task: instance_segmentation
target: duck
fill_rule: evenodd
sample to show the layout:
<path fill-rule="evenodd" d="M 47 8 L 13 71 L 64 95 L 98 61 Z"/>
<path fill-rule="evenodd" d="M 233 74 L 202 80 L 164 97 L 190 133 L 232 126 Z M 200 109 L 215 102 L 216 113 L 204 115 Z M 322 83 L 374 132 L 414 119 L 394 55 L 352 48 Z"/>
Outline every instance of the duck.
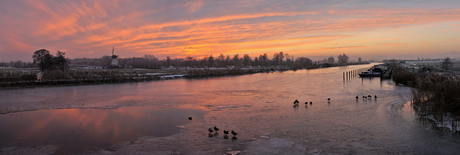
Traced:
<path fill-rule="evenodd" d="M 305 102 L 306 106 L 308 103 L 309 102 Z"/>
<path fill-rule="evenodd" d="M 223 135 L 224 139 L 228 139 L 229 138 L 228 136 L 229 132 L 226 130 L 223 131 L 224 135 L 224 137 Z"/>
<path fill-rule="evenodd" d="M 188 117 L 189 120 L 192 120 L 192 117 Z"/>
<path fill-rule="evenodd" d="M 215 133 L 218 134 L 218 133 L 219 127 L 218 129 L 215 125 L 214 127 Z"/>
<path fill-rule="evenodd" d="M 357 95 L 356 97 L 357 101 L 359 98 Z"/>
<path fill-rule="evenodd" d="M 366 96 L 369 98 L 372 98 L 372 96 L 370 95 Z"/>
<path fill-rule="evenodd" d="M 374 98 L 377 99 L 377 96 L 375 94 Z"/>
<path fill-rule="evenodd" d="M 312 105 L 312 102 L 310 102 L 310 105 Z"/>
<path fill-rule="evenodd" d="M 233 136 L 234 137 L 236 137 L 237 133 L 232 130 L 231 133 Z"/>
<path fill-rule="evenodd" d="M 210 137 L 212 137 L 216 134 L 212 133 L 215 132 L 210 128 L 208 128 L 209 133 L 208 136 Z"/>
<path fill-rule="evenodd" d="M 295 104 L 299 103 L 299 101 L 297 100 L 295 100 L 294 103 Z"/>
<path fill-rule="evenodd" d="M 329 101 L 330 101 L 330 98 L 326 99 Z"/>

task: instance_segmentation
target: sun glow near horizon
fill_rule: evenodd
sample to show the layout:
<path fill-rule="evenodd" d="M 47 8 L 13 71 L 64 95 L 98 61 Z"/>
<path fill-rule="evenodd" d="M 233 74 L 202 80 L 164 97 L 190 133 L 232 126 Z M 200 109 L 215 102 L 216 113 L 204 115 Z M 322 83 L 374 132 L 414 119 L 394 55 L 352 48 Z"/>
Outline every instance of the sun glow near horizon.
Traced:
<path fill-rule="evenodd" d="M 369 58 L 383 56 L 413 55 L 436 55 L 453 51 L 460 51 L 460 2 L 453 1 L 433 2 L 429 1 L 413 2 L 351 1 L 344 2 L 322 1 L 225 1 L 221 2 L 209 1 L 47 1 L 2 1 L 0 7 L 1 27 L 0 34 L 5 37 L 0 38 L 0 61 L 21 60 L 30 61 L 33 51 L 43 48 L 53 51 L 59 50 L 65 51 L 70 58 L 87 57 L 98 57 L 111 54 L 111 47 L 115 46 L 117 54 L 123 57 L 138 57 L 149 53 L 161 59 L 170 56 L 174 58 L 196 57 L 241 54 L 248 54 L 253 57 L 265 53 L 269 55 L 281 51 L 297 57 L 304 56 L 336 56 L 342 53 Z"/>

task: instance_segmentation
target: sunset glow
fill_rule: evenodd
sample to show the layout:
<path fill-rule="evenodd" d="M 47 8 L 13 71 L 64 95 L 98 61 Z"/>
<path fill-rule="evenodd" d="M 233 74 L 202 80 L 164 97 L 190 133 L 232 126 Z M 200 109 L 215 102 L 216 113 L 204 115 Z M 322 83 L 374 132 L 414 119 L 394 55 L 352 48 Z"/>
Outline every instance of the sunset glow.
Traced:
<path fill-rule="evenodd" d="M 401 56 L 412 57 L 443 57 L 446 53 L 457 54 L 460 50 L 460 1 L 412 1 L 408 2 L 392 1 L 362 1 L 358 0 L 340 1 L 211 1 L 202 0 L 190 1 L 119 1 L 115 0 L 89 1 L 0 1 L 0 61 L 9 61 L 13 60 L 32 61 L 31 57 L 34 51 L 44 48 L 49 50 L 53 53 L 58 50 L 65 51 L 68 58 L 97 57 L 111 54 L 112 46 L 115 46 L 115 52 L 122 57 L 139 57 L 149 53 L 161 59 L 169 56 L 176 58 L 195 57 L 242 54 L 248 54 L 253 57 L 266 53 L 271 57 L 273 53 L 282 51 L 296 57 L 304 56 L 309 57 L 335 56 L 346 52 L 352 59 L 359 57 L 366 59 L 388 58 Z"/>

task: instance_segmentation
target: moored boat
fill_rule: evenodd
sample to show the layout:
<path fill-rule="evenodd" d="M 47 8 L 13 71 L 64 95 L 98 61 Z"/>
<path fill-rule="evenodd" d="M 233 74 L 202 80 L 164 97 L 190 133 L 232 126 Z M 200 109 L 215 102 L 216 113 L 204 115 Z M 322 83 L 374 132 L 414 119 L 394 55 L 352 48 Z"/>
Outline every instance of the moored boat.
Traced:
<path fill-rule="evenodd" d="M 380 77 L 381 76 L 381 72 L 366 71 L 363 72 L 358 74 L 360 77 Z"/>

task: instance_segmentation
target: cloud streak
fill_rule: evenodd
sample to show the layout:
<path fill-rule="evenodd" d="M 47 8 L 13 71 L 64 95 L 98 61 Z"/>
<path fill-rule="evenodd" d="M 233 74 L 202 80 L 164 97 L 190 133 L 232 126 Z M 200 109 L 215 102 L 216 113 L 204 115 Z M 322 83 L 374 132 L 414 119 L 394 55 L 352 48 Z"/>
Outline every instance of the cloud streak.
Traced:
<path fill-rule="evenodd" d="M 283 51 L 300 56 L 318 55 L 314 52 L 325 50 L 334 51 L 337 55 L 343 52 L 344 46 L 349 50 L 355 50 L 355 47 L 370 49 L 378 49 L 377 43 L 364 45 L 351 39 L 360 34 L 383 29 L 390 32 L 395 29 L 426 24 L 460 21 L 460 11 L 458 2 L 441 3 L 425 2 L 413 7 L 410 2 L 353 1 L 347 2 L 291 1 L 222 1 L 117 1 L 112 1 L 2 1 L 0 7 L 1 26 L 0 35 L 7 36 L 0 39 L 0 52 L 3 56 L 0 61 L 7 61 L 13 59 L 29 59 L 32 52 L 41 48 L 53 50 L 65 50 L 70 57 L 98 57 L 109 54 L 112 46 L 116 46 L 116 52 L 123 57 L 140 56 L 144 54 L 152 54 L 162 58 L 169 56 L 180 57 L 191 56 L 198 57 L 210 55 L 243 53 L 253 55 Z M 410 46 L 405 43 L 383 44 L 389 46 Z M 442 31 L 450 28 L 439 27 Z M 383 36 L 375 36 L 376 41 Z M 456 33 L 455 29 L 449 29 Z M 434 5 L 438 7 L 429 7 Z"/>

